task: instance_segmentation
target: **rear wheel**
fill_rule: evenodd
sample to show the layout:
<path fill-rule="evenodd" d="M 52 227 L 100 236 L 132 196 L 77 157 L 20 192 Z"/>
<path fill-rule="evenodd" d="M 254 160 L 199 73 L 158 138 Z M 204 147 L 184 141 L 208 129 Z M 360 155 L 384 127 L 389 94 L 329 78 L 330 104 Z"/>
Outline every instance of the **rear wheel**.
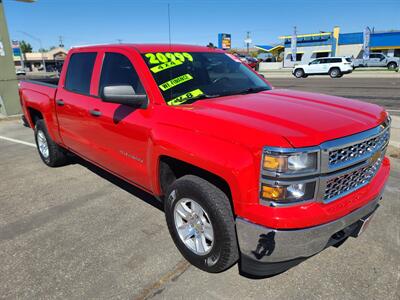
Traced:
<path fill-rule="evenodd" d="M 341 74 L 340 69 L 336 68 L 332 68 L 329 72 L 330 77 L 333 78 L 337 78 L 341 76 Z"/>
<path fill-rule="evenodd" d="M 205 271 L 212 273 L 222 272 L 235 264 L 239 256 L 234 220 L 230 203 L 226 195 L 219 189 L 209 182 L 199 177 L 191 175 L 185 175 L 174 182 L 168 190 L 167 197 L 165 200 L 165 212 L 167 224 L 171 235 L 178 249 L 185 258 L 193 265 Z"/>
<path fill-rule="evenodd" d="M 296 69 L 294 72 L 294 76 L 297 78 L 301 78 L 304 77 L 305 74 L 303 69 Z"/>
<path fill-rule="evenodd" d="M 66 150 L 65 150 L 59 146 L 53 141 L 49 135 L 44 121 L 41 119 L 37 121 L 35 127 L 35 139 L 38 151 L 41 158 L 44 163 L 48 166 L 52 167 L 56 167 L 64 165 L 67 163 L 67 159 Z"/>
<path fill-rule="evenodd" d="M 395 70 L 397 67 L 397 63 L 393 62 L 390 62 L 387 66 L 389 70 Z"/>

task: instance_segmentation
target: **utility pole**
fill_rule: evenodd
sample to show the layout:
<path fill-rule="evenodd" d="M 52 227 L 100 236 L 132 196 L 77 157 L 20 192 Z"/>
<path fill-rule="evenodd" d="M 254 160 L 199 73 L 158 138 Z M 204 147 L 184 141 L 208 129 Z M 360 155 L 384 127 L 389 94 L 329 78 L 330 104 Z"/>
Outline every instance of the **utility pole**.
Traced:
<path fill-rule="evenodd" d="M 250 36 L 250 31 L 247 31 L 246 37 L 244 41 L 246 45 L 247 49 L 247 54 L 249 54 L 249 49 L 250 45 L 252 42 L 252 40 Z"/>
<path fill-rule="evenodd" d="M 63 38 L 60 34 L 59 39 L 59 47 L 64 48 L 63 39 Z"/>
<path fill-rule="evenodd" d="M 3 3 L 3 0 L 0 0 L 0 71 L 0 114 L 6 115 L 6 116 L 19 114 L 21 112 L 21 108 L 19 102 L 18 85 L 18 81 L 16 75 L 11 46 L 5 15 Z M 15 0 L 21 2 L 33 2 L 36 0 Z"/>
<path fill-rule="evenodd" d="M 4 12 L 3 2 L 4 1 L 0 0 L 0 71 L 0 113 L 4 115 L 14 115 L 20 113 L 21 109 L 20 108 L 18 93 L 18 82 L 15 69 L 13 58 L 13 54 Z"/>

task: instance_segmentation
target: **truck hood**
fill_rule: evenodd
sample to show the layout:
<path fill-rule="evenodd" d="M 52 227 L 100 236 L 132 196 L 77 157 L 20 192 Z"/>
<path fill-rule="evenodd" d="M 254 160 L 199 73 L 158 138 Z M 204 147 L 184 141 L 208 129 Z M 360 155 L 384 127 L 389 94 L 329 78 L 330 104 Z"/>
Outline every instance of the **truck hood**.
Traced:
<path fill-rule="evenodd" d="M 254 94 L 237 95 L 198 101 L 193 104 L 193 112 L 208 117 L 204 120 L 218 119 L 226 121 L 226 125 L 232 124 L 231 130 L 235 130 L 237 126 L 258 132 L 262 132 L 265 139 L 269 134 L 282 136 L 294 147 L 300 147 L 315 146 L 327 141 L 361 132 L 377 126 L 384 121 L 387 115 L 384 109 L 379 106 L 359 101 L 332 96 L 291 90 L 275 89 Z M 225 129 L 215 128 L 213 134 L 227 136 L 227 126 L 219 126 Z M 263 144 L 268 145 L 267 139 Z"/>

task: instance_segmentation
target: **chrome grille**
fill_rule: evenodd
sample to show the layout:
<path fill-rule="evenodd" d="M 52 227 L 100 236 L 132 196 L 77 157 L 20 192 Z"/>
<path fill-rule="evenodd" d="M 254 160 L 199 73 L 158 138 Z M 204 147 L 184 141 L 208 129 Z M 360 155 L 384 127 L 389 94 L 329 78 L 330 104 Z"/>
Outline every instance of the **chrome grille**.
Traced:
<path fill-rule="evenodd" d="M 369 155 L 377 150 L 378 150 L 385 146 L 389 140 L 390 136 L 389 130 L 385 130 L 379 135 L 358 143 L 342 148 L 334 150 L 329 152 L 329 166 L 334 167 L 337 165 L 344 163 L 348 163 L 361 157 Z"/>
<path fill-rule="evenodd" d="M 328 180 L 326 184 L 326 187 L 324 195 L 324 201 L 331 201 L 350 193 L 356 190 L 369 183 L 375 175 L 381 164 L 383 158 L 381 156 L 374 164 L 367 166 L 361 168 L 351 172 Z"/>

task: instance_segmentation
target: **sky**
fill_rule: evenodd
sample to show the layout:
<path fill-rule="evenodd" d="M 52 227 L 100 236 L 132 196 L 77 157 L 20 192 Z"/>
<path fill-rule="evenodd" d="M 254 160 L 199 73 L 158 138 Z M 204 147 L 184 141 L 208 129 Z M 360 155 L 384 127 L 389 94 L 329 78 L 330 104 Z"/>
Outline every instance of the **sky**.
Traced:
<path fill-rule="evenodd" d="M 400 29 L 400 0 L 336 0 L 324 1 L 310 0 L 306 1 L 286 0 L 263 1 L 187 0 L 148 0 L 144 1 L 134 0 L 38 0 L 34 3 L 23 3 L 12 0 L 3 0 L 9 30 L 11 39 L 28 41 L 36 51 L 40 45 L 32 36 L 40 39 L 44 48 L 59 45 L 59 36 L 62 36 L 64 45 L 68 48 L 72 46 L 103 43 L 168 43 L 168 3 L 170 3 L 171 27 L 171 43 L 206 45 L 211 42 L 217 45 L 217 35 L 221 32 L 232 34 L 232 47 L 244 47 L 245 31 L 249 31 L 254 45 L 272 45 L 279 42 L 278 36 L 292 34 L 294 25 L 299 33 L 312 33 L 322 31 L 332 31 L 333 26 L 341 26 L 341 32 L 360 32 L 367 26 L 380 30 Z"/>

